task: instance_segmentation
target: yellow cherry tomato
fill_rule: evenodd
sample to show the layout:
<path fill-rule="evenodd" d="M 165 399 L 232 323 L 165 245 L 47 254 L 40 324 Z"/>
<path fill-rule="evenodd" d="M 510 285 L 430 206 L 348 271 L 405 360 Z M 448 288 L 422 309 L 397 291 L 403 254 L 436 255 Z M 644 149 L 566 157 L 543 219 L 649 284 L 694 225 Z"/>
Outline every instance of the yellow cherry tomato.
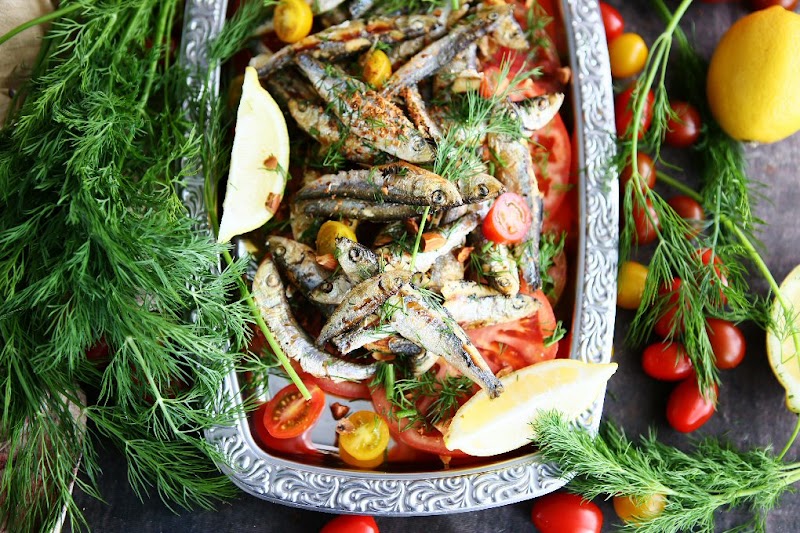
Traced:
<path fill-rule="evenodd" d="M 351 227 L 339 221 L 326 221 L 319 229 L 316 240 L 317 255 L 335 254 L 336 243 L 336 239 L 340 237 L 347 238 L 357 243 L 356 235 Z"/>
<path fill-rule="evenodd" d="M 384 83 L 392 74 L 392 67 L 391 62 L 386 53 L 380 50 L 373 50 L 368 52 L 363 56 L 362 61 L 363 69 L 362 73 L 364 81 L 373 87 L 380 88 Z"/>
<path fill-rule="evenodd" d="M 626 496 L 615 496 L 613 499 L 613 505 L 616 513 L 621 520 L 628 523 L 635 523 L 652 519 L 658 516 L 662 513 L 666 506 L 667 501 L 665 496 L 661 494 L 653 494 L 647 498 L 642 499 Z"/>
<path fill-rule="evenodd" d="M 389 427 L 382 417 L 371 411 L 359 411 L 346 418 L 354 426 L 348 431 L 339 435 L 339 449 L 357 461 L 370 461 L 382 457 L 388 446 L 389 440 Z"/>
<path fill-rule="evenodd" d="M 624 309 L 636 310 L 641 303 L 648 271 L 646 266 L 634 261 L 626 261 L 620 267 L 618 279 L 618 284 L 617 305 Z"/>
<path fill-rule="evenodd" d="M 612 77 L 617 78 L 625 78 L 636 75 L 644 69 L 648 54 L 648 48 L 644 40 L 640 35 L 633 33 L 624 33 L 610 42 L 609 47 L 609 54 Z"/>
<path fill-rule="evenodd" d="M 339 449 L 339 456 L 346 464 L 362 469 L 373 469 L 381 465 L 385 460 L 385 454 L 382 454 L 373 459 L 364 461 L 356 459 L 340 446 Z"/>
<path fill-rule="evenodd" d="M 313 21 L 313 15 L 310 6 L 302 0 L 282 0 L 275 8 L 273 22 L 276 35 L 282 41 L 286 43 L 294 43 L 304 38 L 310 33 Z"/>

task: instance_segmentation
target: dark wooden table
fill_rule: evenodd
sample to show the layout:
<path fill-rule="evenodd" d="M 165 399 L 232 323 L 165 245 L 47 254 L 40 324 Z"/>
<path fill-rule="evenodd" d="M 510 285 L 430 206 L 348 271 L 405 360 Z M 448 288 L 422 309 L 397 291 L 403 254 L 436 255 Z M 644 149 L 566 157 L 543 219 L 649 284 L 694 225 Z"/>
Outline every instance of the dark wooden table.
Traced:
<path fill-rule="evenodd" d="M 155 497 L 141 503 L 127 484 L 125 466 L 115 449 L 102 449 L 100 454 L 103 470 L 100 486 L 105 502 L 99 502 L 76 490 L 76 498 L 92 530 L 100 532 L 253 532 L 317 532 L 331 516 L 272 504 L 244 495 L 211 511 L 172 513 Z M 783 447 L 795 423 L 795 417 L 785 409 L 783 389 L 772 375 L 766 359 L 763 332 L 748 324 L 743 324 L 749 345 L 746 358 L 739 368 L 723 373 L 718 413 L 696 435 L 723 435 L 741 447 L 766 446 Z M 766 223 L 759 236 L 764 243 L 763 256 L 779 282 L 800 260 L 800 227 L 797 223 L 797 207 L 800 203 L 798 172 L 800 165 L 800 134 L 776 144 L 747 147 L 750 177 L 764 184 L 762 199 L 755 210 Z M 618 314 L 615 338 L 615 359 L 621 367 L 609 386 L 605 415 L 621 424 L 630 435 L 637 435 L 653 425 L 665 441 L 686 446 L 688 439 L 670 429 L 663 415 L 670 386 L 653 381 L 643 374 L 639 362 L 640 353 L 626 348 L 622 340 L 631 315 L 622 311 Z M 526 502 L 491 510 L 438 517 L 399 518 L 377 518 L 382 533 L 419 532 L 434 533 L 455 532 L 460 533 L 519 532 L 534 531 L 530 518 L 531 502 Z M 684 28 L 691 35 L 704 55 L 709 56 L 719 38 L 732 22 L 747 12 L 738 4 L 708 4 L 696 2 L 690 9 Z M 647 1 L 609 0 L 626 16 L 627 30 L 642 34 L 649 45 L 663 27 Z M 793 532 L 798 530 L 797 518 L 800 514 L 800 495 L 790 494 L 782 498 L 780 507 L 770 514 L 767 524 L 769 532 Z M 607 531 L 616 530 L 617 520 L 609 503 L 597 502 L 603 507 Z M 731 527 L 743 518 L 739 513 L 719 515 L 719 530 Z M 766 284 L 754 275 L 752 285 L 753 293 L 766 294 Z M 800 456 L 795 448 L 787 455 L 790 459 Z"/>

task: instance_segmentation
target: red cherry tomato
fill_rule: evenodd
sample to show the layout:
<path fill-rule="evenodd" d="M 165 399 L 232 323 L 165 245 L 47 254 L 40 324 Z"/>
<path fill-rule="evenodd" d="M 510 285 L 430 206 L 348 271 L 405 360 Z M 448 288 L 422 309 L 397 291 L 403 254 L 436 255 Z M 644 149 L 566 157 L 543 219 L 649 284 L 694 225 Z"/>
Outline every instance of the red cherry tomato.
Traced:
<path fill-rule="evenodd" d="M 374 518 L 370 516 L 348 515 L 341 515 L 328 522 L 320 531 L 320 533 L 379 533 L 379 528 Z"/>
<path fill-rule="evenodd" d="M 313 384 L 306 384 L 312 398 L 307 401 L 303 398 L 299 390 L 294 384 L 290 384 L 279 391 L 267 404 L 263 422 L 269 434 L 276 438 L 289 438 L 296 437 L 302 434 L 314 424 L 321 414 L 325 406 L 325 394 L 319 387 Z"/>
<path fill-rule="evenodd" d="M 615 120 L 617 133 L 617 137 L 626 138 L 630 135 L 629 129 L 633 120 L 634 114 L 632 107 L 632 98 L 633 92 L 636 86 L 635 83 L 630 85 L 627 89 L 615 97 Z M 640 123 L 638 137 L 641 139 L 649 128 L 652 120 L 654 97 L 652 91 L 648 91 L 645 104 Z"/>
<path fill-rule="evenodd" d="M 607 41 L 610 42 L 624 32 L 624 19 L 618 10 L 604 2 L 599 2 L 600 10 Z"/>
<path fill-rule="evenodd" d="M 539 290 L 531 292 L 521 287 L 521 291 L 534 297 L 539 303 L 539 310 L 530 317 L 486 327 L 470 329 L 466 331 L 474 345 L 480 350 L 493 372 L 497 372 L 504 367 L 509 367 L 515 370 L 546 360 L 553 359 L 558 351 L 558 343 L 545 344 L 546 340 L 556 328 L 556 320 L 552 307 L 544 294 Z"/>
<path fill-rule="evenodd" d="M 268 433 L 263 422 L 267 407 L 267 403 L 262 403 L 253 413 L 251 419 L 251 428 L 258 444 L 269 452 L 294 455 L 322 455 L 322 453 L 314 447 L 310 440 L 309 431 L 295 438 L 279 439 L 274 437 Z"/>
<path fill-rule="evenodd" d="M 646 210 L 638 203 L 634 205 L 632 212 L 633 220 L 635 228 L 635 242 L 639 245 L 646 245 L 655 241 L 658 235 L 656 228 L 660 228 L 660 221 L 650 199 L 645 199 Z M 652 222 L 655 221 L 655 226 Z"/>
<path fill-rule="evenodd" d="M 667 130 L 665 134 L 665 142 L 669 145 L 674 147 L 683 148 L 693 145 L 699 138 L 702 124 L 700 115 L 696 108 L 687 102 L 679 101 L 670 102 L 671 109 L 678 116 L 669 120 L 667 124 Z"/>
<path fill-rule="evenodd" d="M 636 161 L 638 173 L 641 178 L 639 182 L 643 192 L 655 186 L 657 176 L 655 168 L 655 164 L 651 157 L 645 153 L 639 152 L 636 157 Z M 633 166 L 631 159 L 622 171 L 620 175 L 621 185 L 624 191 L 633 175 Z"/>
<path fill-rule="evenodd" d="M 644 350 L 642 358 L 642 366 L 645 373 L 649 376 L 657 380 L 664 381 L 680 381 L 692 375 L 693 367 L 683 345 L 675 342 L 668 343 L 664 342 L 659 342 L 649 346 Z"/>
<path fill-rule="evenodd" d="M 531 516 L 534 525 L 540 533 L 598 533 L 602 530 L 603 514 L 599 507 L 591 501 L 584 501 L 581 496 L 565 492 L 555 492 L 536 499 L 533 505 Z"/>
<path fill-rule="evenodd" d="M 751 10 L 755 11 L 769 8 L 775 6 L 780 6 L 790 11 L 794 11 L 797 5 L 797 0 L 749 0 L 748 4 Z"/>
<path fill-rule="evenodd" d="M 746 343 L 745 338 L 740 329 L 730 322 L 721 319 L 713 318 L 708 318 L 706 321 L 708 334 L 709 338 L 715 358 L 717 368 L 722 370 L 736 368 L 742 361 L 746 352 Z"/>
<path fill-rule="evenodd" d="M 696 237 L 701 231 L 705 215 L 703 208 L 697 201 L 690 197 L 685 195 L 678 195 L 669 199 L 667 203 L 682 218 L 686 220 L 693 229 L 685 235 L 690 239 Z"/>
<path fill-rule="evenodd" d="M 524 198 L 518 194 L 511 192 L 506 192 L 498 197 L 492 205 L 483 223 L 482 229 L 484 237 L 498 244 L 513 244 L 522 242 L 532 222 L 531 212 Z"/>
<path fill-rule="evenodd" d="M 670 425 L 679 432 L 687 433 L 696 430 L 708 421 L 716 410 L 715 401 L 702 396 L 695 377 L 691 376 L 679 384 L 670 394 L 667 405 L 666 416 Z M 715 384 L 714 389 L 716 397 L 717 388 Z"/>
<path fill-rule="evenodd" d="M 663 338 L 680 335 L 683 330 L 683 323 L 677 324 L 676 316 L 680 299 L 679 292 L 682 281 L 678 278 L 674 278 L 670 285 L 659 288 L 659 295 L 663 297 L 668 297 L 668 301 L 664 309 L 665 310 L 656 322 L 654 326 L 654 332 L 658 335 Z"/>
<path fill-rule="evenodd" d="M 529 139 L 529 147 L 533 162 L 538 186 L 544 196 L 543 207 L 546 214 L 550 214 L 556 211 L 561 205 L 570 189 L 570 171 L 572 160 L 572 146 L 565 125 L 560 115 L 556 115 L 548 124 L 533 133 Z"/>
<path fill-rule="evenodd" d="M 110 352 L 110 348 L 105 339 L 105 337 L 101 337 L 95 344 L 86 351 L 85 355 L 88 360 L 94 363 L 108 359 Z"/>

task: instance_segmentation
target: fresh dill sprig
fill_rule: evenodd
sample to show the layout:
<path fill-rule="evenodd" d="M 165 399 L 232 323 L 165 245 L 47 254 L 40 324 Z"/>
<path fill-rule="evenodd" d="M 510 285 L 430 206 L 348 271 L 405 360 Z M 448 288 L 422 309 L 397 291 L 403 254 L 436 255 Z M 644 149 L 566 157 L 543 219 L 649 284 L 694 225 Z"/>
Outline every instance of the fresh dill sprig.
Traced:
<path fill-rule="evenodd" d="M 546 232 L 542 234 L 539 252 L 539 269 L 542 282 L 542 290 L 547 297 L 555 297 L 555 281 L 550 273 L 550 269 L 554 264 L 555 257 L 563 253 L 566 240 L 566 232 L 562 232 L 560 235 L 552 232 Z"/>
<path fill-rule="evenodd" d="M 431 12 L 438 8 L 441 8 L 449 4 L 453 9 L 457 9 L 460 4 L 460 0 L 377 0 L 373 5 L 369 12 L 374 14 L 393 15 L 399 12 L 408 13 L 424 13 Z"/>
<path fill-rule="evenodd" d="M 610 423 L 603 423 L 597 437 L 576 428 L 555 411 L 539 415 L 533 424 L 533 433 L 545 460 L 557 462 L 562 471 L 576 475 L 570 482 L 569 488 L 589 499 L 599 496 L 618 495 L 646 499 L 656 494 L 666 497 L 666 508 L 656 516 L 625 525 L 621 530 L 646 532 L 683 531 L 714 532 L 714 512 L 731 507 L 748 507 L 753 517 L 749 528 L 763 532 L 765 514 L 776 505 L 781 495 L 800 479 L 800 463 L 785 464 L 768 449 L 740 451 L 715 439 L 707 439 L 695 443 L 694 450 L 688 453 L 659 442 L 652 432 L 637 445 L 628 440 L 620 430 Z"/>

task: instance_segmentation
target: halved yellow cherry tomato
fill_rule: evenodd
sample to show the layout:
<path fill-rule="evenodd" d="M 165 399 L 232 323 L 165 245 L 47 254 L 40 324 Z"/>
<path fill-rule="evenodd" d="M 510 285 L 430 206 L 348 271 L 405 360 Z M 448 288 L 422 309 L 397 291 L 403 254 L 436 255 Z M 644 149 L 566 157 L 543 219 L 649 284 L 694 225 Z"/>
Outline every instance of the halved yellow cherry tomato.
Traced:
<path fill-rule="evenodd" d="M 286 43 L 294 43 L 304 38 L 310 33 L 313 21 L 313 14 L 309 5 L 302 0 L 283 0 L 275 7 L 273 22 L 276 35 L 282 41 Z"/>
<path fill-rule="evenodd" d="M 355 458 L 347 452 L 344 448 L 340 446 L 339 451 L 339 456 L 346 464 L 362 469 L 373 469 L 382 464 L 385 460 L 385 454 L 380 454 L 374 459 L 363 461 Z"/>
<path fill-rule="evenodd" d="M 633 310 L 638 309 L 643 295 L 648 269 L 646 266 L 634 261 L 626 261 L 620 267 L 618 279 L 618 287 L 617 304 L 620 308 Z"/>
<path fill-rule="evenodd" d="M 335 254 L 336 244 L 336 239 L 340 237 L 346 238 L 351 240 L 357 242 L 356 236 L 352 228 L 342 222 L 329 220 L 322 224 L 317 235 L 316 241 L 317 255 Z"/>
<path fill-rule="evenodd" d="M 368 52 L 363 56 L 362 61 L 363 69 L 362 73 L 364 81 L 373 87 L 380 88 L 384 83 L 392 74 L 392 67 L 391 62 L 386 53 L 380 50 L 373 50 Z"/>
<path fill-rule="evenodd" d="M 658 516 L 662 513 L 666 506 L 667 501 L 665 496 L 661 494 L 654 494 L 643 500 L 627 496 L 614 496 L 613 501 L 613 505 L 616 513 L 621 520 L 628 523 L 635 523 L 652 519 Z"/>
<path fill-rule="evenodd" d="M 389 442 L 389 427 L 382 417 L 371 411 L 359 411 L 351 415 L 347 419 L 353 426 L 352 430 L 339 434 L 339 449 L 358 461 L 370 461 L 383 456 Z"/>
<path fill-rule="evenodd" d="M 636 75 L 644 68 L 648 54 L 648 48 L 644 40 L 640 35 L 633 33 L 624 33 L 609 43 L 609 55 L 612 77 L 617 78 L 625 78 Z"/>

